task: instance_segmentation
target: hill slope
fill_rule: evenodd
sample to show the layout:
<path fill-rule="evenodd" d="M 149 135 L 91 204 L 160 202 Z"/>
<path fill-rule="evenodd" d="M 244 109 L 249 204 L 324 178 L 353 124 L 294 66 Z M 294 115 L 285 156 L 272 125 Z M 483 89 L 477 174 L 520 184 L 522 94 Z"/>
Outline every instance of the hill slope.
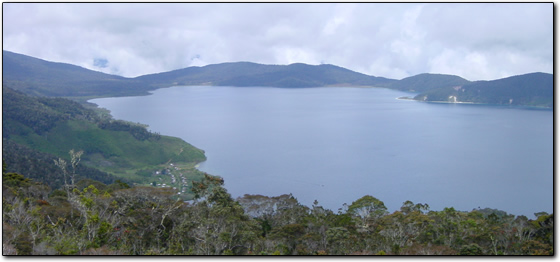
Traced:
<path fill-rule="evenodd" d="M 478 81 L 455 87 L 445 87 L 429 90 L 416 96 L 414 99 L 422 101 L 453 102 L 464 102 L 505 105 L 518 105 L 544 107 L 552 108 L 554 101 L 554 92 L 553 75 L 545 73 L 531 73 L 529 74 L 519 75 L 491 81 Z"/>
<path fill-rule="evenodd" d="M 90 70 L 70 64 L 51 62 L 3 50 L 2 54 L 3 74 L 3 85 L 8 85 L 14 89 L 31 95 L 57 97 L 64 96 L 106 96 L 129 95 L 147 94 L 146 90 L 151 90 L 153 88 L 141 82 L 131 79 Z"/>
<path fill-rule="evenodd" d="M 396 90 L 415 92 L 424 92 L 431 89 L 441 88 L 448 87 L 461 86 L 471 82 L 456 75 L 432 74 L 425 73 L 414 76 L 408 77 L 401 80 L 390 83 L 388 87 L 392 89 L 398 89 Z"/>
<path fill-rule="evenodd" d="M 226 63 L 209 65 L 202 67 L 192 67 L 155 74 L 151 74 L 133 78 L 127 78 L 94 71 L 70 64 L 51 62 L 3 50 L 3 84 L 29 95 L 56 97 L 118 96 L 131 95 L 142 95 L 157 88 L 175 85 L 215 85 L 248 86 L 301 87 L 310 87 L 334 85 L 385 86 L 395 80 L 381 77 L 370 76 L 332 65 L 323 65 L 315 66 L 303 64 L 281 65 L 265 65 L 247 62 Z"/>
<path fill-rule="evenodd" d="M 142 179 L 134 173 L 147 167 L 165 164 L 169 162 L 180 163 L 193 163 L 205 160 L 204 152 L 178 138 L 163 136 L 148 132 L 145 127 L 122 121 L 98 117 L 92 110 L 86 109 L 76 102 L 60 98 L 30 97 L 3 86 L 3 94 L 2 135 L 4 140 L 10 140 L 18 144 L 59 157 L 68 158 L 68 152 L 72 149 L 85 151 L 82 159 L 84 164 L 115 175 L 138 181 Z"/>
<path fill-rule="evenodd" d="M 319 65 L 315 66 L 299 63 L 287 65 L 265 65 L 247 62 L 238 62 L 234 63 L 226 63 L 210 65 L 202 67 L 192 67 L 163 73 L 140 76 L 135 79 L 159 86 L 182 85 L 252 86 L 291 87 L 313 87 L 335 85 L 382 86 L 385 86 L 395 80 L 379 77 L 375 77 L 362 74 L 340 67 L 329 65 Z"/>

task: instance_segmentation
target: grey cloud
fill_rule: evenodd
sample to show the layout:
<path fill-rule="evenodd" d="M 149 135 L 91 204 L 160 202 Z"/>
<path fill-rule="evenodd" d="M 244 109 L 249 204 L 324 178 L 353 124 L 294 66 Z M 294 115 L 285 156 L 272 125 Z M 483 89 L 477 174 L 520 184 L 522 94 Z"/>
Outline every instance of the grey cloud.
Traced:
<path fill-rule="evenodd" d="M 425 72 L 456 74 L 471 80 L 490 79 L 535 71 L 552 72 L 553 33 L 552 4 L 515 4 L 363 3 L 315 3 L 293 4 L 271 3 L 219 3 L 203 4 L 175 3 L 153 4 L 140 3 L 102 4 L 97 3 L 51 4 L 5 3 L 3 7 L 3 44 L 5 49 L 49 60 L 71 63 L 104 72 L 130 76 L 167 71 L 185 67 L 236 61 L 248 61 L 267 64 L 286 64 L 296 62 L 313 64 L 330 63 L 375 76 L 384 76 L 398 79 Z M 107 67 L 95 67 L 92 62 L 97 58 L 108 59 Z"/>

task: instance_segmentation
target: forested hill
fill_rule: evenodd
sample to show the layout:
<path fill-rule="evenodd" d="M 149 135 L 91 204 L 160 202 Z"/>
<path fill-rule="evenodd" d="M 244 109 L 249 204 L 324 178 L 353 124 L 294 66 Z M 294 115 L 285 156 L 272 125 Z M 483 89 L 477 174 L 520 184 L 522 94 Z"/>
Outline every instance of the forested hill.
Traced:
<path fill-rule="evenodd" d="M 30 162 L 24 159 L 31 158 L 34 153 L 26 153 L 27 149 L 40 152 L 40 159 L 46 158 L 46 154 L 67 159 L 69 150 L 84 151 L 82 162 L 87 166 L 136 182 L 144 182 L 134 173 L 145 168 L 172 162 L 177 163 L 193 163 L 205 160 L 204 152 L 178 138 L 164 136 L 147 131 L 145 127 L 141 125 L 99 116 L 94 111 L 82 107 L 79 103 L 63 98 L 32 97 L 3 86 L 2 99 L 2 120 L 3 158 L 9 158 L 11 171 L 21 173 L 32 177 L 45 175 L 39 170 L 31 171 L 32 166 L 28 166 Z M 102 179 L 94 177 L 88 177 L 110 182 L 113 178 Z M 36 179 L 48 183 L 60 183 L 60 180 L 52 182 Z M 51 168 L 54 159 L 50 159 Z M 48 167 L 45 172 L 50 172 Z"/>
<path fill-rule="evenodd" d="M 470 83 L 470 81 L 455 75 L 435 74 L 430 74 L 426 73 L 409 77 L 390 83 L 388 87 L 392 89 L 395 89 L 403 91 L 418 92 L 424 92 L 428 90 L 447 87 L 461 86 Z"/>
<path fill-rule="evenodd" d="M 107 96 L 130 95 L 147 94 L 147 90 L 155 89 L 144 83 L 131 79 L 90 70 L 70 64 L 51 62 L 28 56 L 3 50 L 2 55 L 2 73 L 3 77 L 2 82 L 4 86 L 8 85 L 14 89 L 31 95 L 57 97 L 66 96 L 66 97 L 87 96 Z"/>
<path fill-rule="evenodd" d="M 491 81 L 477 81 L 454 87 L 444 87 L 428 90 L 416 96 L 415 100 L 425 101 L 448 102 L 465 102 L 489 104 L 512 105 L 535 106 L 552 108 L 554 101 L 554 92 L 553 75 L 545 73 L 531 73 L 529 74 L 519 75 Z"/>
<path fill-rule="evenodd" d="M 299 63 L 287 65 L 265 65 L 247 62 L 235 62 L 210 65 L 202 67 L 192 67 L 156 74 L 147 75 L 135 78 L 157 86 L 184 85 L 248 86 L 294 87 L 313 87 L 337 85 L 370 86 L 385 86 L 396 80 L 380 77 L 375 77 L 359 73 L 337 66 L 324 64 L 322 65 L 310 65 Z"/>

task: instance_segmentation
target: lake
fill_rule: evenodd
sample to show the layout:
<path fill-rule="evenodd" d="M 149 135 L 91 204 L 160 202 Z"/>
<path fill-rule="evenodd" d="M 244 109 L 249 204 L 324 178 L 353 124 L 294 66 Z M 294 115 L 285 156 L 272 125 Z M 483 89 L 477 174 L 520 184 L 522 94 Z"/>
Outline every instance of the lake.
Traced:
<path fill-rule="evenodd" d="M 383 88 L 337 87 L 297 88 L 189 86 L 158 89 L 148 96 L 95 99 L 90 101 L 110 110 L 114 118 L 147 124 L 152 131 L 181 138 L 206 152 L 207 159 L 198 169 L 225 178 L 225 188 L 235 197 L 250 193 L 274 196 L 291 193 L 303 204 L 311 206 L 315 199 L 324 207 L 337 212 L 345 203 L 349 204 L 365 195 L 371 195 L 383 201 L 390 212 L 398 210 L 404 201 L 429 204 L 431 210 L 441 210 L 446 207 L 467 211 L 477 208 L 496 208 L 512 214 L 534 218 L 533 213 L 543 211 L 553 213 L 553 110 L 503 106 L 432 103 L 395 99 L 412 94 Z"/>

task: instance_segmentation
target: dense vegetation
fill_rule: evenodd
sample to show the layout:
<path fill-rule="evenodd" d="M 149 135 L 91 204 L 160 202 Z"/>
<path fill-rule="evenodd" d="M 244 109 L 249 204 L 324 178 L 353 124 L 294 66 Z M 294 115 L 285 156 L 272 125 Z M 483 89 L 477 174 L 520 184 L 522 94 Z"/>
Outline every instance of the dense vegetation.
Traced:
<path fill-rule="evenodd" d="M 381 200 L 367 195 L 335 212 L 321 207 L 316 201 L 312 207 L 302 206 L 291 194 L 272 197 L 249 194 L 234 200 L 223 186 L 223 179 L 207 175 L 199 182 L 191 181 L 196 197 L 195 201 L 185 202 L 177 200 L 170 188 L 133 187 L 121 182 L 109 184 L 88 180 L 66 184 L 56 190 L 17 174 L 3 171 L 3 255 L 247 255 L 553 255 L 553 214 L 537 213 L 535 219 L 510 215 L 502 211 L 487 209 L 464 212 L 449 208 L 439 211 L 432 211 L 427 204 L 416 204 L 406 200 L 398 211 L 389 213 Z"/>
<path fill-rule="evenodd" d="M 529 74 L 521 75 L 490 81 L 477 81 L 454 87 L 449 86 L 428 90 L 418 95 L 413 99 L 427 101 L 460 102 L 467 102 L 488 104 L 532 106 L 552 108 L 554 103 L 554 94 L 553 75 L 544 73 L 533 73 Z"/>
<path fill-rule="evenodd" d="M 27 177 L 32 179 L 37 182 L 40 182 L 52 188 L 58 188 L 63 185 L 64 179 L 59 169 L 53 164 L 53 160 L 58 157 L 48 153 L 44 153 L 16 143 L 10 140 L 4 139 L 2 147 L 2 155 L 4 163 L 9 167 L 8 172 L 27 174 Z M 127 182 L 125 178 L 119 178 L 94 168 L 83 165 L 79 165 L 76 170 L 77 174 L 76 180 L 82 180 L 87 178 L 107 184 L 111 184 L 120 179 Z"/>
<path fill-rule="evenodd" d="M 3 145 L 3 154 L 8 161 L 12 161 L 11 166 L 14 172 L 23 172 L 28 171 L 25 164 L 16 164 L 15 159 L 23 160 L 21 152 L 27 152 L 21 148 L 27 148 L 58 157 L 67 158 L 70 149 L 79 149 L 84 151 L 83 160 L 86 165 L 117 176 L 123 179 L 139 183 L 147 183 L 145 176 L 142 176 L 142 170 L 148 169 L 159 170 L 159 165 L 170 163 L 195 163 L 205 160 L 204 152 L 178 138 L 163 136 L 147 131 L 145 126 L 128 122 L 111 119 L 103 116 L 90 109 L 85 108 L 76 102 L 61 98 L 31 97 L 13 90 L 7 87 L 3 87 L 3 93 L 2 136 L 4 141 L 12 141 Z M 13 142 L 21 146 L 10 146 Z M 111 180 L 100 179 L 105 183 Z"/>

